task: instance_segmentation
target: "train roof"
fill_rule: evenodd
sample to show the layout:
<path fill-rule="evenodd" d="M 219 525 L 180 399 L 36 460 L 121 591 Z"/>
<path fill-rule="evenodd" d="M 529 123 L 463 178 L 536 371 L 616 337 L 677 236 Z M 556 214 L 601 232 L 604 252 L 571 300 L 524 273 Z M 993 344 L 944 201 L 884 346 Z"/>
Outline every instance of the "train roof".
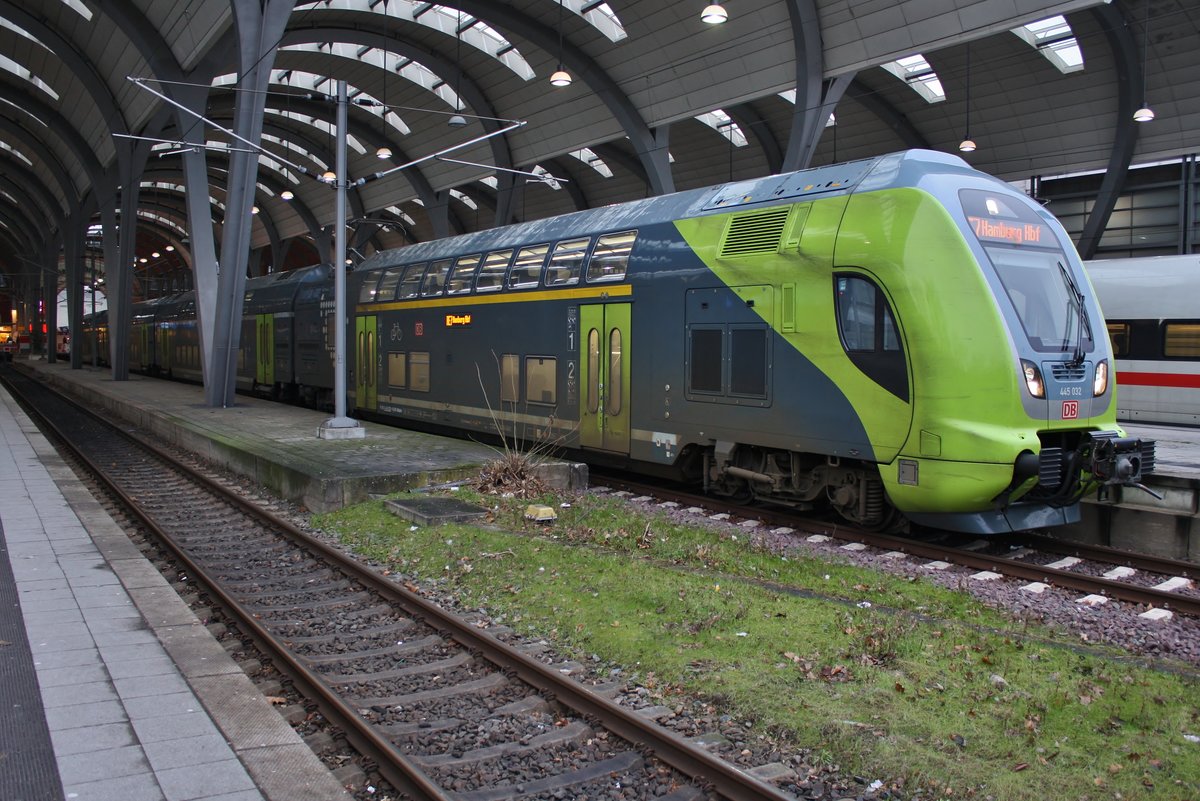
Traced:
<path fill-rule="evenodd" d="M 1106 317 L 1121 319 L 1195 319 L 1200 318 L 1200 255 L 1184 255 L 1089 261 L 1084 264 Z"/>
<path fill-rule="evenodd" d="M 368 270 L 476 252 L 554 241 L 567 237 L 630 229 L 742 208 L 747 208 L 903 186 L 915 186 L 928 175 L 953 173 L 1000 181 L 975 170 L 957 156 L 929 150 L 908 150 L 859 161 L 843 163 L 680 192 L 446 238 L 374 254 L 359 265 L 357 270 Z"/>

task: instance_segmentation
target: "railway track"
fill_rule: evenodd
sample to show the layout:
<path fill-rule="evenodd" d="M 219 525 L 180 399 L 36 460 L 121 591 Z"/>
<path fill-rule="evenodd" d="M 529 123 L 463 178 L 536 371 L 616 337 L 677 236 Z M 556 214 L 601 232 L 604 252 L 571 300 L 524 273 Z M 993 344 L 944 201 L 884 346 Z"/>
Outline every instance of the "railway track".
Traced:
<path fill-rule="evenodd" d="M 1200 618 L 1200 592 L 1195 585 L 1200 566 L 1192 563 L 1028 534 L 984 540 L 955 535 L 942 542 L 873 532 L 838 523 L 802 519 L 789 510 L 728 504 L 712 498 L 605 474 L 593 480 L 618 491 L 705 510 L 711 514 L 758 521 L 764 525 L 810 532 L 810 536 L 844 540 L 847 546 L 873 547 L 887 552 L 926 559 L 935 564 L 959 565 L 979 571 L 981 581 L 1003 576 L 1029 582 L 1030 592 L 1040 592 L 1042 587 L 1056 587 L 1078 591 L 1090 604 L 1100 604 L 1112 599 L 1146 606 L 1151 617 L 1166 612 Z"/>
<path fill-rule="evenodd" d="M 716 797 L 739 801 L 793 798 L 711 752 L 701 737 L 688 740 L 609 698 L 622 688 L 585 684 L 567 675 L 568 667 L 546 664 L 507 640 L 512 632 L 485 630 L 427 600 L 418 590 L 384 577 L 187 467 L 169 454 L 109 425 L 33 380 L 4 371 L 7 386 L 45 430 L 106 485 L 122 506 L 160 539 L 190 583 L 199 583 L 261 650 L 396 789 L 416 799 L 484 801 L 622 797 L 689 801 Z"/>

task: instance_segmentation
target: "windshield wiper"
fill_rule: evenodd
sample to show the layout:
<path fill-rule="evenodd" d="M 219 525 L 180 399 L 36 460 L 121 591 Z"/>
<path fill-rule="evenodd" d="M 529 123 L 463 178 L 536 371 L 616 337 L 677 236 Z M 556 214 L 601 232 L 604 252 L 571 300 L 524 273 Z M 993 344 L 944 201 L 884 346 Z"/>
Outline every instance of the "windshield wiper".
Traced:
<path fill-rule="evenodd" d="M 1078 308 L 1078 321 L 1073 356 L 1068 365 L 1073 366 L 1081 365 L 1084 360 L 1084 346 L 1083 333 L 1086 325 L 1090 333 L 1090 320 L 1086 310 L 1085 299 L 1067 268 L 1066 268 L 1060 260 L 1057 264 L 1061 275 Z"/>

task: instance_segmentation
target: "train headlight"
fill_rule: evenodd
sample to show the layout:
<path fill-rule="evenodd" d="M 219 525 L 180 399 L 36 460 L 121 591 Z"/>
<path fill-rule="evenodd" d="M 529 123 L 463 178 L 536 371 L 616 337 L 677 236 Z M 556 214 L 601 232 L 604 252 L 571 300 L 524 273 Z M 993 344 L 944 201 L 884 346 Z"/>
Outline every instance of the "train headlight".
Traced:
<path fill-rule="evenodd" d="M 1045 398 L 1045 388 L 1043 379 L 1039 369 L 1034 363 L 1028 360 L 1022 359 L 1021 364 L 1027 388 L 1031 395 L 1036 398 Z"/>
<path fill-rule="evenodd" d="M 1108 364 L 1107 360 L 1102 360 L 1097 363 L 1095 372 L 1093 390 L 1094 396 L 1101 396 L 1106 392 L 1108 385 Z"/>

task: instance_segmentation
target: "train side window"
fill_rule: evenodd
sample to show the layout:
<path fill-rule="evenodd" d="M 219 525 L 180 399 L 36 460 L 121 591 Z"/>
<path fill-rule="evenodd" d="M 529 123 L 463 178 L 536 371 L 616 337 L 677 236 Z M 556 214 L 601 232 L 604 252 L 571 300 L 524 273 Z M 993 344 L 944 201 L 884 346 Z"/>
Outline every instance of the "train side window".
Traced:
<path fill-rule="evenodd" d="M 1200 322 L 1192 322 L 1167 322 L 1164 326 L 1163 351 L 1165 356 L 1169 358 L 1192 359 L 1200 359 Z"/>
<path fill-rule="evenodd" d="M 499 290 L 502 286 L 504 277 L 513 253 L 512 249 L 488 253 L 484 260 L 476 279 L 475 288 L 477 292 L 487 292 Z"/>
<path fill-rule="evenodd" d="M 397 286 L 406 269 L 404 266 L 390 268 L 386 271 L 381 278 L 373 299 L 376 302 L 385 302 L 394 300 Z"/>
<path fill-rule="evenodd" d="M 409 357 L 409 388 L 414 391 L 430 392 L 430 352 L 410 352 Z"/>
<path fill-rule="evenodd" d="M 508 277 L 506 285 L 507 289 L 523 289 L 534 288 L 538 286 L 541 273 L 549 252 L 549 244 L 543 244 L 530 247 L 522 248 L 515 259 Z"/>
<path fill-rule="evenodd" d="M 473 254 L 459 257 L 447 285 L 446 294 L 461 294 L 470 292 L 473 278 L 481 259 L 481 254 Z"/>
<path fill-rule="evenodd" d="M 452 264 L 452 258 L 432 262 L 424 277 L 421 294 L 426 297 L 440 295 L 444 287 L 447 275 Z"/>
<path fill-rule="evenodd" d="M 1131 333 L 1131 325 L 1127 322 L 1110 321 L 1107 321 L 1107 328 L 1109 335 L 1114 357 L 1119 358 L 1124 358 L 1128 356 L 1130 351 Z"/>
<path fill-rule="evenodd" d="M 407 387 L 407 354 L 403 352 L 393 352 L 388 354 L 388 369 L 387 373 L 389 386 L 402 389 Z"/>
<path fill-rule="evenodd" d="M 724 359 L 723 345 L 724 341 L 724 332 L 722 328 L 705 328 L 695 327 L 690 330 L 688 368 L 690 391 L 702 393 L 721 393 L 723 388 L 722 376 Z"/>
<path fill-rule="evenodd" d="M 631 251 L 637 236 L 637 230 L 600 236 L 588 262 L 587 282 L 616 281 L 624 279 Z"/>
<path fill-rule="evenodd" d="M 765 398 L 767 394 L 768 339 L 766 329 L 761 327 L 753 328 L 735 328 L 730 331 L 730 394 L 751 397 Z"/>
<path fill-rule="evenodd" d="M 588 412 L 593 414 L 597 412 L 599 407 L 599 380 L 600 356 L 599 331 L 595 328 L 590 328 L 588 336 L 587 381 L 588 381 L 586 407 Z"/>
<path fill-rule="evenodd" d="M 886 298 L 876 285 L 864 276 L 847 274 L 834 274 L 834 295 L 840 339 L 849 358 L 863 373 L 889 392 L 907 402 L 909 395 L 906 360 L 895 319 Z"/>
<path fill-rule="evenodd" d="M 526 375 L 525 388 L 527 402 L 552 405 L 556 403 L 557 359 L 552 357 L 545 357 L 531 356 L 525 358 L 525 371 Z"/>
<path fill-rule="evenodd" d="M 519 356 L 515 354 L 503 354 L 500 358 L 501 387 L 500 400 L 505 403 L 517 403 L 519 399 L 519 369 L 520 363 Z"/>
<path fill-rule="evenodd" d="M 562 286 L 578 284 L 582 265 L 590 242 L 590 238 L 579 239 L 559 242 L 556 246 L 547 268 L 546 279 L 546 286 Z"/>
<path fill-rule="evenodd" d="M 363 281 L 360 287 L 358 303 L 367 303 L 376 301 L 377 297 L 377 292 L 376 288 L 382 274 L 381 272 L 371 272 L 364 275 Z"/>
<path fill-rule="evenodd" d="M 399 286 L 396 295 L 397 300 L 404 299 L 419 297 L 423 277 L 425 270 L 425 263 L 409 265 Z"/>
<path fill-rule="evenodd" d="M 844 347 L 847 351 L 872 352 L 876 349 L 875 333 L 876 319 L 875 315 L 877 291 L 874 285 L 864 279 L 851 277 L 841 277 L 837 279 L 838 320 L 840 332 Z"/>
<path fill-rule="evenodd" d="M 609 353 L 608 386 L 606 390 L 606 405 L 605 414 L 611 416 L 620 415 L 622 408 L 622 394 L 623 390 L 622 379 L 623 355 L 621 331 L 619 327 L 613 327 L 610 332 Z"/>

